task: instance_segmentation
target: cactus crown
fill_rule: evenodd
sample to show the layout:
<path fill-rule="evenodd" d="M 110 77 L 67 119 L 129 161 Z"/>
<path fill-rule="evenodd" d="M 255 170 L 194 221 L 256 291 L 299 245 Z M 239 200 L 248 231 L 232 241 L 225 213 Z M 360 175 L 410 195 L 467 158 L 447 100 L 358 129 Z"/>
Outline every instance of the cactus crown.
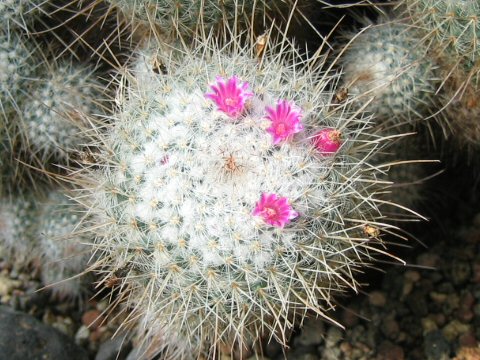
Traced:
<path fill-rule="evenodd" d="M 184 337 L 185 354 L 214 353 L 220 344 L 234 344 L 243 347 L 264 333 L 271 334 L 284 343 L 288 331 L 307 310 L 313 310 L 322 316 L 331 305 L 331 295 L 358 286 L 353 275 L 357 268 L 372 258 L 381 239 L 369 237 L 363 230 L 365 225 L 380 226 L 374 196 L 378 185 L 374 167 L 366 163 L 378 146 L 378 137 L 369 134 L 369 119 L 331 102 L 337 77 L 320 71 L 322 61 L 317 57 L 299 62 L 294 47 L 284 41 L 257 59 L 254 46 L 241 47 L 237 38 L 222 48 L 212 40 L 206 40 L 192 49 L 178 49 L 165 53 L 155 51 L 155 45 L 140 53 L 136 65 L 120 79 L 121 89 L 116 98 L 118 106 L 105 139 L 98 170 L 83 174 L 93 184 L 90 193 L 91 211 L 103 227 L 96 226 L 96 250 L 101 253 L 98 267 L 107 274 L 104 281 L 123 273 L 122 282 L 130 288 L 125 296 L 147 330 L 146 342 L 158 335 Z M 158 71 L 158 64 L 163 64 L 164 71 Z"/>

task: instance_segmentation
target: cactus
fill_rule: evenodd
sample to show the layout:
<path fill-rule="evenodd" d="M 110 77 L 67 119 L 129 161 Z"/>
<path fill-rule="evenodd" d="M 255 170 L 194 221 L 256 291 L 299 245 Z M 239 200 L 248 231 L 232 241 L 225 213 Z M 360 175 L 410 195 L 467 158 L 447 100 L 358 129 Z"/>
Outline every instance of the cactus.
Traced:
<path fill-rule="evenodd" d="M 254 58 L 255 47 L 241 47 L 235 38 L 228 47 L 216 48 L 214 40 L 202 42 L 193 49 L 184 48 L 166 54 L 148 51 L 139 57 L 140 69 L 149 63 L 152 69 L 150 81 L 142 81 L 146 71 L 129 71 L 120 79 L 121 87 L 116 97 L 117 109 L 102 141 L 94 171 L 88 165 L 79 180 L 90 198 L 89 212 L 96 219 L 94 248 L 99 257 L 98 264 L 106 286 L 121 282 L 120 290 L 141 323 L 138 330 L 150 354 L 162 351 L 175 359 L 218 354 L 219 348 L 231 346 L 243 350 L 264 334 L 284 343 L 288 332 L 311 310 L 322 316 L 332 305 L 334 295 L 357 285 L 354 275 L 356 269 L 370 262 L 383 242 L 378 235 L 385 225 L 375 204 L 375 193 L 381 186 L 376 177 L 377 169 L 367 163 L 381 140 L 370 133 L 370 119 L 331 102 L 333 94 L 329 88 L 338 79 L 319 70 L 320 57 L 295 62 L 295 48 L 285 42 L 277 46 L 270 44 L 260 62 Z M 379 229 L 374 236 L 363 231 L 366 224 Z M 175 340 L 181 347 L 162 342 L 160 338 Z M 165 71 L 156 71 L 159 63 Z"/>
<path fill-rule="evenodd" d="M 366 105 L 367 110 L 372 112 L 382 121 L 388 121 L 392 124 L 414 123 L 424 117 L 435 102 L 434 95 L 437 84 L 435 72 L 435 66 L 430 60 L 424 61 L 425 50 L 417 46 L 416 32 L 404 24 L 385 22 L 366 28 L 361 34 L 351 34 L 351 42 L 340 60 L 344 73 L 343 86 L 353 95 L 360 100 L 359 104 Z"/>
<path fill-rule="evenodd" d="M 435 53 L 442 54 L 454 64 L 459 63 L 469 72 L 480 58 L 480 49 L 478 45 L 480 38 L 480 3 L 476 0 L 404 0 L 403 2 L 411 19 L 413 26 L 424 30 L 425 34 L 423 37 L 429 48 Z"/>
<path fill-rule="evenodd" d="M 7 31 L 16 28 L 20 28 L 27 30 L 37 16 L 39 16 L 48 3 L 48 0 L 3 0 L 0 3 L 0 17 L 6 24 Z"/>
<path fill-rule="evenodd" d="M 36 235 L 36 227 L 39 210 L 37 199 L 30 194 L 3 197 L 0 206 L 0 224 L 1 232 L 0 239 L 4 247 L 19 266 L 26 266 L 38 259 L 35 251 L 37 246 Z"/>
<path fill-rule="evenodd" d="M 28 93 L 29 84 L 28 81 L 33 75 L 36 69 L 36 65 L 32 65 L 31 58 L 33 51 L 25 37 L 16 32 L 5 32 L 1 31 L 0 37 L 0 115 L 2 123 L 11 122 L 12 117 L 16 116 L 24 102 Z M 0 128 L 4 131 L 6 125 L 2 125 Z"/>
<path fill-rule="evenodd" d="M 264 16 L 264 13 L 267 8 L 276 8 L 291 3 L 287 0 L 272 2 L 265 0 L 227 0 L 223 1 L 203 0 L 139 0 L 135 1 L 125 0 L 107 0 L 114 6 L 121 10 L 121 11 L 127 19 L 150 23 L 158 26 L 161 31 L 168 34 L 175 33 L 179 33 L 183 35 L 190 34 L 196 31 L 200 28 L 208 33 L 211 29 L 226 23 L 231 25 L 239 23 L 243 20 L 247 21 L 252 20 L 256 14 L 260 18 Z"/>
<path fill-rule="evenodd" d="M 85 116 L 100 112 L 97 103 L 100 93 L 100 87 L 94 76 L 93 71 L 88 67 L 80 64 L 64 63 L 51 66 L 42 74 L 42 78 L 35 82 L 30 101 L 22 108 L 22 126 L 20 130 L 23 134 L 25 145 L 32 157 L 39 157 L 44 164 L 49 159 L 67 161 L 70 154 L 74 151 L 78 151 L 85 142 L 85 138 L 80 135 L 87 120 Z"/>
<path fill-rule="evenodd" d="M 27 192 L 3 198 L 0 208 L 0 225 L 1 231 L 0 242 L 19 267 L 34 265 L 40 269 L 42 281 L 46 287 L 51 288 L 54 295 L 63 298 L 79 298 L 84 294 L 86 289 L 85 282 L 78 275 L 86 270 L 90 254 L 89 249 L 85 244 L 87 239 L 76 231 L 76 227 L 80 221 L 80 215 L 79 208 L 61 192 L 57 190 L 50 190 L 49 196 L 45 196 L 45 189 L 35 192 Z"/>
<path fill-rule="evenodd" d="M 78 232 L 77 228 L 82 215 L 78 206 L 63 193 L 59 191 L 52 191 L 45 202 L 41 206 L 41 211 L 37 220 L 38 226 L 36 233 L 38 234 L 38 256 L 40 263 L 42 281 L 46 287 L 51 288 L 54 295 L 60 298 L 68 298 L 72 299 L 79 298 L 86 293 L 87 287 L 83 278 L 78 275 L 86 270 L 90 254 L 89 248 L 86 244 L 87 239 Z"/>

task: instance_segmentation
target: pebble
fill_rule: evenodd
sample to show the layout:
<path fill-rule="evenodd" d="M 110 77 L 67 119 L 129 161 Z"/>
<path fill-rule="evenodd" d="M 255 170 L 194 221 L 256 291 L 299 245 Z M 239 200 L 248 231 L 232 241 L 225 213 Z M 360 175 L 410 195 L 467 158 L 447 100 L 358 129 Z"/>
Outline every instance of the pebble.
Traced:
<path fill-rule="evenodd" d="M 376 360 L 404 360 L 405 357 L 403 349 L 399 346 L 392 343 L 388 341 L 385 341 L 380 344 Z"/>
<path fill-rule="evenodd" d="M 429 293 L 429 297 L 436 303 L 439 304 L 443 304 L 447 299 L 448 295 L 443 293 L 439 293 L 434 291 Z"/>
<path fill-rule="evenodd" d="M 83 344 L 86 342 L 90 335 L 90 330 L 84 325 L 82 325 L 77 331 L 74 338 L 75 339 L 75 343 L 79 345 Z"/>
<path fill-rule="evenodd" d="M 418 282 L 421 278 L 421 274 L 417 271 L 413 270 L 409 270 L 405 272 L 404 277 L 407 280 L 414 283 Z"/>
<path fill-rule="evenodd" d="M 32 316 L 19 312 L 13 310 L 5 306 L 0 306 L 0 356 L 3 354 L 8 354 L 8 360 L 43 360 L 47 359 L 58 360 L 88 360 L 88 355 L 86 351 L 78 346 L 68 337 L 52 327 L 44 324 Z"/>
<path fill-rule="evenodd" d="M 85 312 L 82 316 L 82 324 L 88 327 L 92 330 L 94 330 L 100 326 L 104 320 L 102 316 L 100 311 L 96 309 L 92 309 Z"/>
<path fill-rule="evenodd" d="M 474 333 L 472 332 L 467 332 L 459 336 L 459 342 L 460 346 L 471 347 L 475 347 L 477 344 L 476 338 Z"/>
<path fill-rule="evenodd" d="M 374 291 L 369 294 L 369 303 L 374 306 L 380 307 L 384 307 L 386 303 L 386 297 L 384 293 L 380 291 Z"/>
<path fill-rule="evenodd" d="M 337 344 L 342 338 L 342 331 L 337 327 L 333 326 L 328 330 L 327 335 L 326 342 L 326 346 L 327 348 L 331 348 L 337 345 Z"/>
<path fill-rule="evenodd" d="M 423 332 L 424 334 L 437 330 L 438 328 L 436 321 L 432 318 L 434 316 L 429 315 L 421 320 Z"/>
<path fill-rule="evenodd" d="M 20 287 L 22 283 L 18 280 L 13 280 L 3 275 L 0 275 L 0 297 L 5 297 L 9 295 L 10 295 L 13 290 L 14 289 Z"/>
<path fill-rule="evenodd" d="M 383 320 L 381 328 L 383 334 L 389 339 L 393 340 L 398 336 L 400 329 L 398 322 L 396 321 L 394 316 L 393 315 L 389 315 Z"/>
<path fill-rule="evenodd" d="M 124 359 L 131 350 L 131 344 L 126 338 L 126 334 L 120 334 L 102 343 L 98 350 L 94 360 L 111 360 Z"/>
<path fill-rule="evenodd" d="M 448 341 L 453 342 L 458 336 L 467 332 L 470 331 L 471 327 L 469 325 L 461 323 L 460 321 L 456 320 L 451 320 L 442 330 L 442 332 L 445 337 Z"/>
<path fill-rule="evenodd" d="M 453 360 L 476 360 L 480 359 L 480 348 L 478 347 L 464 347 L 460 348 L 457 354 Z"/>
<path fill-rule="evenodd" d="M 323 342 L 324 332 L 324 323 L 321 319 L 315 318 L 308 318 L 304 323 L 300 335 L 296 337 L 294 343 L 303 346 L 317 345 Z"/>

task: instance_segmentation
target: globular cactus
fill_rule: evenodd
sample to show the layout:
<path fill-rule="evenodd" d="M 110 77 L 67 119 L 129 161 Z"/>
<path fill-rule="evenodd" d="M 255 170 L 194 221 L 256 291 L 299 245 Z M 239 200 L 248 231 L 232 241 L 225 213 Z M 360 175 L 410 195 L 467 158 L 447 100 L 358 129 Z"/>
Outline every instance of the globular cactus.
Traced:
<path fill-rule="evenodd" d="M 418 46 L 417 33 L 409 27 L 400 23 L 384 21 L 376 25 L 372 25 L 359 34 L 354 34 L 350 36 L 351 41 L 340 60 L 344 72 L 343 85 L 351 95 L 355 97 L 360 105 L 366 105 L 366 110 L 371 112 L 382 121 L 387 121 L 392 125 L 412 124 L 424 118 L 435 103 L 435 92 L 438 81 L 435 72 L 435 64 L 430 60 L 425 60 L 426 50 Z"/>
<path fill-rule="evenodd" d="M 368 163 L 382 139 L 372 134 L 368 117 L 333 103 L 331 86 L 339 79 L 320 70 L 320 58 L 296 61 L 295 49 L 286 42 L 269 46 L 261 59 L 255 58 L 256 46 L 242 47 L 238 38 L 230 44 L 219 49 L 212 40 L 203 42 L 193 49 L 183 48 L 166 54 L 149 51 L 138 59 L 152 68 L 150 81 L 143 81 L 146 71 L 129 71 L 120 79 L 121 87 L 115 99 L 118 107 L 99 146 L 95 167 L 88 165 L 79 180 L 87 193 L 82 202 L 90 200 L 88 211 L 96 221 L 93 227 L 99 271 L 105 274 L 104 284 L 109 287 L 119 284 L 121 296 L 133 310 L 141 325 L 138 330 L 150 355 L 164 350 L 163 356 L 177 359 L 217 354 L 222 346 L 243 349 L 264 334 L 285 343 L 288 332 L 310 311 L 325 317 L 325 309 L 332 308 L 333 295 L 358 286 L 353 273 L 373 260 L 383 243 L 379 235 L 386 226 L 376 206 L 375 195 L 381 186 L 376 176 L 381 173 Z M 365 232 L 366 224 L 378 230 L 374 234 Z M 163 71 L 157 71 L 156 64 L 162 64 Z M 168 349 L 170 339 L 175 339 L 174 344 Z"/>
<path fill-rule="evenodd" d="M 76 230 L 82 216 L 81 209 L 61 191 L 49 189 L 49 196 L 44 189 L 38 191 L 4 197 L 0 209 L 0 227 L 1 231 L 0 240 L 3 248 L 7 250 L 10 256 L 18 266 L 23 267 L 32 265 L 40 270 L 42 280 L 45 286 L 51 289 L 54 295 L 63 298 L 77 299 L 85 294 L 87 287 L 84 278 L 79 275 L 86 270 L 88 261 L 90 257 L 90 248 L 86 244 L 88 239 Z"/>
<path fill-rule="evenodd" d="M 30 153 L 32 158 L 38 158 L 44 163 L 48 160 L 67 161 L 72 152 L 80 150 L 85 141 L 81 134 L 87 120 L 88 115 L 98 114 L 100 110 L 99 102 L 101 95 L 99 84 L 92 69 L 82 64 L 64 63 L 51 65 L 42 72 L 41 78 L 37 79 L 31 92 L 29 101 L 23 106 L 21 120 L 22 124 L 20 130 L 24 139 L 24 151 Z"/>
<path fill-rule="evenodd" d="M 476 0 L 405 0 L 401 3 L 406 7 L 409 16 L 414 27 L 423 30 L 423 39 L 432 52 L 441 55 L 453 64 L 462 65 L 468 73 L 480 58 L 480 49 L 479 45 L 480 37 L 480 3 Z"/>
<path fill-rule="evenodd" d="M 78 299 L 87 293 L 88 285 L 81 274 L 86 271 L 90 255 L 90 248 L 87 244 L 88 239 L 77 229 L 83 214 L 77 203 L 71 200 L 62 191 L 52 191 L 45 202 L 41 204 L 39 216 L 36 220 L 37 224 L 38 248 L 38 257 L 40 262 L 41 278 L 44 285 L 51 290 L 54 295 L 60 298 Z"/>
<path fill-rule="evenodd" d="M 3 196 L 0 206 L 0 227 L 1 231 L 0 240 L 12 259 L 20 266 L 27 266 L 38 259 L 36 255 L 37 239 L 36 227 L 39 213 L 38 199 L 30 194 L 24 195 L 12 195 L 7 197 Z"/>

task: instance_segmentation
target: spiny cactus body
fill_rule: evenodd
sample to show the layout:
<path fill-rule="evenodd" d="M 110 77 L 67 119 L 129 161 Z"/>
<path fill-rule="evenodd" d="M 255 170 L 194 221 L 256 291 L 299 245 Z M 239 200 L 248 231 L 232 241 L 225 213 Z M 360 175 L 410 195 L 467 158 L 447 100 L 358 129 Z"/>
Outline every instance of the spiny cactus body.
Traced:
<path fill-rule="evenodd" d="M 165 33 L 171 33 L 178 32 L 181 34 L 188 34 L 194 32 L 199 28 L 205 29 L 208 33 L 213 28 L 224 23 L 231 23 L 237 20 L 242 20 L 251 19 L 256 12 L 259 17 L 265 16 L 261 10 L 265 11 L 268 6 L 276 7 L 285 2 L 285 0 L 270 2 L 267 0 L 227 0 L 223 1 L 209 0 L 139 0 L 135 1 L 127 0 L 107 0 L 114 6 L 120 9 L 126 17 L 156 25 Z"/>
<path fill-rule="evenodd" d="M 42 280 L 45 286 L 51 289 L 54 295 L 63 298 L 80 298 L 86 291 L 84 278 L 79 275 L 86 270 L 90 254 L 89 247 L 85 244 L 87 239 L 78 232 L 77 226 L 79 225 L 82 214 L 77 204 L 71 200 L 63 193 L 59 191 L 52 191 L 41 207 L 41 211 L 37 220 L 38 248 Z"/>
<path fill-rule="evenodd" d="M 150 351 L 159 352 L 169 341 L 158 344 L 158 339 L 180 338 L 184 349 L 174 349 L 170 355 L 175 359 L 217 354 L 221 346 L 244 348 L 265 333 L 285 342 L 287 333 L 309 309 L 324 316 L 324 309 L 330 308 L 333 294 L 358 286 L 352 273 L 372 259 L 381 239 L 364 233 L 364 225 L 383 226 L 376 223 L 378 213 L 374 200 L 376 188 L 375 168 L 366 163 L 377 147 L 379 139 L 368 134 L 369 120 L 344 108 L 335 110 L 328 87 L 336 80 L 318 70 L 315 58 L 306 63 L 285 64 L 282 59 L 294 58 L 295 50 L 284 42 L 279 56 L 267 51 L 261 61 L 253 57 L 255 47 L 241 48 L 237 39 L 221 50 L 208 41 L 194 49 L 185 49 L 165 55 L 149 51 L 138 58 L 144 71 L 126 73 L 116 98 L 118 107 L 103 141 L 104 147 L 96 157 L 99 161 L 97 170 L 86 171 L 80 182 L 89 181 L 90 211 L 99 223 L 94 228 L 100 271 L 104 272 L 106 285 L 117 279 L 122 284 L 123 296 L 134 310 L 142 325 L 138 330 Z M 149 81 L 144 81 L 147 63 L 152 67 Z M 153 64 L 164 64 L 164 71 L 157 72 Z"/>
<path fill-rule="evenodd" d="M 342 58 L 341 63 L 344 73 L 344 86 L 350 94 L 358 98 L 360 104 L 368 104 L 366 108 L 383 121 L 399 124 L 406 122 L 412 123 L 422 119 L 428 109 L 432 106 L 436 83 L 433 63 L 424 59 L 426 51 L 416 46 L 415 32 L 402 24 L 384 22 L 370 27 L 359 34 L 352 35 L 352 40 Z"/>
<path fill-rule="evenodd" d="M 45 197 L 45 189 L 42 191 L 18 194 L 3 198 L 0 208 L 0 226 L 1 232 L 0 239 L 3 248 L 7 250 L 16 264 L 22 266 L 34 265 L 39 268 L 44 285 L 52 290 L 54 295 L 64 298 L 78 298 L 85 293 L 86 287 L 82 277 L 77 276 L 85 271 L 90 256 L 89 249 L 85 244 L 87 239 L 76 231 L 82 215 L 78 206 L 63 193 L 57 190 L 51 190 L 49 195 Z"/>
<path fill-rule="evenodd" d="M 31 59 L 33 50 L 24 36 L 16 32 L 8 32 L 0 31 L 0 120 L 4 123 L 11 121 L 12 117 L 16 115 L 26 99 L 28 92 L 29 85 L 28 81 L 34 74 L 37 63 Z M 4 130 L 4 125 L 1 129 Z"/>
<path fill-rule="evenodd" d="M 414 26 L 425 31 L 424 39 L 433 52 L 438 53 L 445 53 L 445 56 L 450 59 L 453 64 L 460 62 L 468 69 L 471 69 L 475 62 L 478 62 L 480 57 L 480 49 L 479 45 L 480 37 L 480 3 L 476 0 L 405 0 L 403 3 L 405 4 Z"/>
<path fill-rule="evenodd" d="M 43 160 L 68 160 L 68 155 L 74 151 L 80 149 L 85 140 L 81 135 L 87 116 L 97 113 L 99 109 L 96 104 L 100 95 L 99 86 L 90 68 L 79 64 L 63 63 L 65 64 L 54 65 L 45 71 L 35 83 L 30 95 L 31 99 L 27 102 L 22 110 L 22 126 L 20 130 L 23 134 L 26 149 L 35 156 Z"/>
<path fill-rule="evenodd" d="M 21 266 L 25 266 L 31 263 L 36 257 L 37 238 L 36 227 L 38 219 L 39 209 L 37 199 L 33 196 L 28 194 L 8 197 L 3 197 L 0 206 L 0 226 L 1 232 L 0 239 L 5 249 L 9 252 L 16 263 Z"/>
<path fill-rule="evenodd" d="M 6 24 L 7 29 L 10 30 L 17 28 L 28 29 L 28 27 L 42 11 L 42 8 L 45 8 L 48 3 L 48 0 L 2 0 L 0 3 L 0 17 Z"/>

